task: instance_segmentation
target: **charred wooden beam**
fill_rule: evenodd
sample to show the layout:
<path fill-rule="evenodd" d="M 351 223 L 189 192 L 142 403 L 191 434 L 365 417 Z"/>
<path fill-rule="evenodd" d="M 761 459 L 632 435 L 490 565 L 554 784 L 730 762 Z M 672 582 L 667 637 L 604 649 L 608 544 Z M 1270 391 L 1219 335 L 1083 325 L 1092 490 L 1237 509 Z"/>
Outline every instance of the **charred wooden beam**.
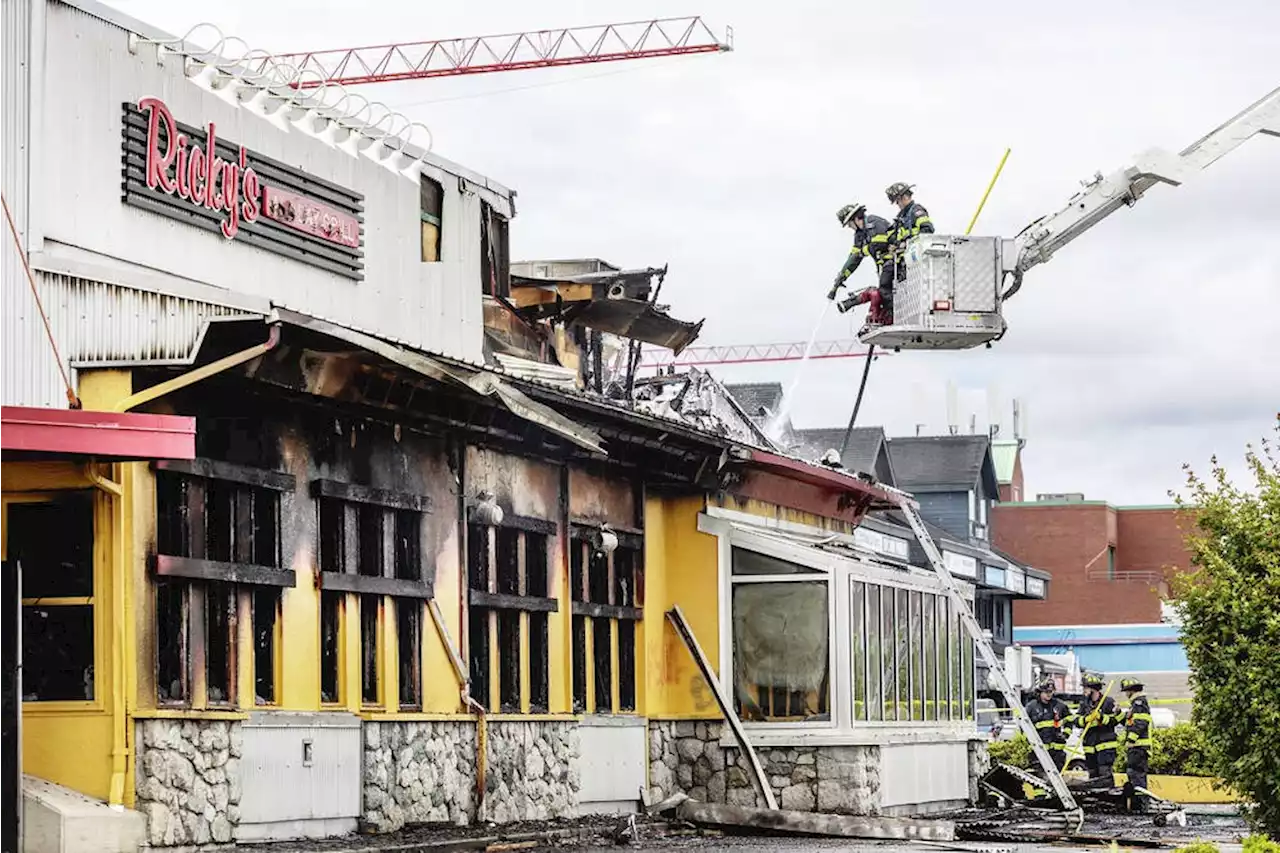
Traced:
<path fill-rule="evenodd" d="M 311 492 L 313 497 L 328 497 L 361 504 L 369 504 L 396 509 L 401 509 L 425 513 L 430 512 L 430 498 L 426 496 L 398 492 L 326 479 L 311 480 Z"/>
<path fill-rule="evenodd" d="M 156 469 L 190 476 L 234 482 L 241 484 L 278 491 L 294 491 L 296 482 L 292 475 L 205 458 L 198 458 L 191 460 L 159 460 L 154 463 Z"/>
<path fill-rule="evenodd" d="M 575 600 L 572 604 L 572 615 L 606 619 L 619 619 L 633 621 L 643 620 L 643 609 L 634 607 L 594 603 Z"/>
<path fill-rule="evenodd" d="M 470 589 L 468 593 L 470 604 L 478 608 L 516 610 L 531 612 L 559 612 L 559 599 L 485 592 L 480 590 Z"/>
<path fill-rule="evenodd" d="M 238 563 L 165 555 L 157 555 L 152 558 L 153 571 L 159 577 L 181 577 L 199 580 L 283 587 L 294 587 L 296 582 L 295 571 L 245 563 Z"/>
<path fill-rule="evenodd" d="M 363 594 L 382 595 L 405 598 L 433 599 L 433 589 L 432 585 L 417 581 L 377 576 L 368 576 L 348 573 L 328 572 L 320 572 L 320 584 L 322 589 Z"/>

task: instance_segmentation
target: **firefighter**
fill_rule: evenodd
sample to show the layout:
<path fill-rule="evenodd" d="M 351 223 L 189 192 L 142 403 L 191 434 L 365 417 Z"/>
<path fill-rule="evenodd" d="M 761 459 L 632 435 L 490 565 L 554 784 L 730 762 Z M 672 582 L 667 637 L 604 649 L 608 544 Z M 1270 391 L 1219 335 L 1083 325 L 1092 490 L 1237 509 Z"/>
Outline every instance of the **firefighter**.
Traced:
<path fill-rule="evenodd" d="M 845 283 L 865 258 L 871 258 L 876 266 L 879 277 L 879 287 L 866 288 L 838 303 L 837 308 L 842 314 L 860 304 L 870 302 L 869 323 L 890 323 L 889 308 L 894 277 L 893 256 L 890 233 L 893 225 L 884 218 L 866 212 L 865 204 L 855 203 L 839 209 L 838 218 L 843 227 L 853 227 L 855 234 L 853 248 L 828 293 L 828 298 L 834 300 Z"/>
<path fill-rule="evenodd" d="M 1087 769 L 1091 779 L 1103 779 L 1109 787 L 1114 784 L 1113 770 L 1118 744 L 1115 728 L 1123 718 L 1117 703 L 1111 698 L 1102 695 L 1103 683 L 1101 676 L 1093 673 L 1086 673 L 1083 678 L 1084 698 L 1077 713 L 1072 720 L 1073 727 L 1084 729 L 1082 744 Z"/>
<path fill-rule="evenodd" d="M 934 233 L 935 229 L 926 209 L 912 198 L 914 186 L 901 182 L 895 182 L 886 189 L 886 194 L 890 202 L 898 206 L 899 212 L 892 226 L 891 240 L 894 244 L 894 255 L 898 281 L 902 281 L 905 276 L 905 265 L 902 261 L 905 255 L 905 247 L 908 240 L 922 233 Z"/>
<path fill-rule="evenodd" d="M 1134 788 L 1146 789 L 1148 783 L 1147 772 L 1151 741 L 1152 716 L 1149 701 L 1143 693 L 1144 685 L 1139 679 L 1125 677 L 1121 682 L 1121 688 L 1129 699 L 1130 705 L 1124 717 L 1125 732 L 1123 742 L 1126 747 L 1126 768 L 1128 783 Z M 1131 801 L 1135 810 L 1141 810 L 1146 797 L 1135 790 Z"/>
<path fill-rule="evenodd" d="M 1052 680 L 1045 679 L 1036 687 L 1036 696 L 1026 705 L 1024 710 L 1036 729 L 1042 742 L 1050 754 L 1057 769 L 1061 771 L 1065 763 L 1065 736 L 1063 725 L 1071 715 L 1068 706 L 1060 700 L 1054 697 L 1055 686 Z"/>

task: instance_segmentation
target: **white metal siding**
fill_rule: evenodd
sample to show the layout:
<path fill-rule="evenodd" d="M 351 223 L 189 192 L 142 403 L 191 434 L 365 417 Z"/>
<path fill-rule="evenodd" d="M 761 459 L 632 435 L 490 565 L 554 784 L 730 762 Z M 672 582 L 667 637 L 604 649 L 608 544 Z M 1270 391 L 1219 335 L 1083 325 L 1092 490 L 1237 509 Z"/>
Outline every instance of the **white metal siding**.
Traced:
<path fill-rule="evenodd" d="M 33 9 L 33 0 L 3 0 L 0 6 L 0 109 L 0 187 L 24 244 L 28 230 L 29 143 L 30 111 L 30 44 Z M 38 354 L 48 359 L 48 344 L 44 340 L 18 252 L 7 223 L 0 224 L 0 291 L 0 314 L 4 326 L 0 334 L 0 355 L 3 367 L 3 400 L 5 404 L 23 399 L 26 395 L 22 380 L 25 372 L 13 369 Z M 60 405 L 65 405 L 65 397 L 59 394 Z"/>
<path fill-rule="evenodd" d="M 419 185 L 368 160 L 331 149 L 299 131 L 283 133 L 272 125 L 209 94 L 186 79 L 175 57 L 158 66 L 153 47 L 143 46 L 136 55 L 128 51 L 126 31 L 71 7 L 55 3 L 48 8 L 48 46 L 59 61 L 48 65 L 44 101 L 57 106 L 44 117 L 45 170 L 41 176 L 42 209 L 49 212 L 42 232 L 52 241 L 239 293 L 270 299 L 273 303 L 413 346 L 479 361 L 483 328 L 480 292 L 480 197 L 462 189 L 458 178 L 431 167 L 444 189 L 442 258 L 439 264 L 420 263 Z M 220 137 L 365 195 L 365 281 L 355 282 L 121 203 L 121 105 L 146 96 L 162 97 L 179 121 L 199 126 L 214 120 Z"/>
<path fill-rule="evenodd" d="M 283 719 L 271 719 L 265 726 L 247 723 L 243 726 L 242 793 L 240 804 L 240 824 L 267 823 L 359 817 L 361 807 L 361 731 L 359 719 L 353 717 L 345 724 L 317 719 L 320 715 L 281 715 L 271 717 L 298 717 L 297 724 Z M 305 766 L 303 760 L 304 741 L 312 743 L 312 764 Z"/>
<path fill-rule="evenodd" d="M 646 787 L 646 761 L 648 750 L 648 732 L 643 720 L 637 720 L 635 725 L 595 724 L 587 719 L 577 728 L 581 744 L 579 812 L 583 814 L 631 811 L 640 797 L 640 791 Z"/>
<path fill-rule="evenodd" d="M 968 745 L 962 743 L 932 743 L 888 745 L 881 747 L 880 788 L 881 808 L 961 800 L 967 800 L 969 793 L 968 764 Z"/>
<path fill-rule="evenodd" d="M 181 361 L 189 358 L 203 325 L 213 316 L 253 316 L 229 307 L 54 274 L 41 274 L 38 278 L 42 300 L 63 355 L 71 364 L 117 362 L 125 359 L 144 361 Z"/>

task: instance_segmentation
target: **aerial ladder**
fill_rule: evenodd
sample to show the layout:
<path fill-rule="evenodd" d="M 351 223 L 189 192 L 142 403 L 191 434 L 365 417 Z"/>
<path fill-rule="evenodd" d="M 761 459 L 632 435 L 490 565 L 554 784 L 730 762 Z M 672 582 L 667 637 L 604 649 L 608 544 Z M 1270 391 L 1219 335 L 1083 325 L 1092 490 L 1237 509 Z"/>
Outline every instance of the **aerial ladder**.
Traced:
<path fill-rule="evenodd" d="M 1009 680 L 1005 672 L 1003 662 L 997 656 L 945 562 L 920 513 L 918 502 L 906 492 L 881 484 L 876 484 L 896 503 L 908 522 L 935 573 L 941 582 L 955 612 L 959 614 L 966 630 L 973 639 L 978 654 L 988 668 L 988 679 L 995 682 L 1020 729 L 1028 741 L 1050 787 L 1062 807 L 1070 832 L 1078 832 L 1083 822 L 1083 810 L 1077 803 L 1025 710 L 1018 691 Z"/>
<path fill-rule="evenodd" d="M 1176 154 L 1151 148 L 1132 163 L 1104 177 L 1099 172 L 1058 211 L 1035 220 L 1013 238 L 926 234 L 910 239 L 905 248 L 906 277 L 895 286 L 892 324 L 865 326 L 858 338 L 865 344 L 896 349 L 966 349 L 998 341 L 1008 329 L 1002 314 L 1002 304 L 1020 290 L 1025 273 L 1052 258 L 1055 253 L 1119 210 L 1132 206 L 1157 184 L 1179 186 L 1257 134 L 1280 136 L 1280 87 Z"/>

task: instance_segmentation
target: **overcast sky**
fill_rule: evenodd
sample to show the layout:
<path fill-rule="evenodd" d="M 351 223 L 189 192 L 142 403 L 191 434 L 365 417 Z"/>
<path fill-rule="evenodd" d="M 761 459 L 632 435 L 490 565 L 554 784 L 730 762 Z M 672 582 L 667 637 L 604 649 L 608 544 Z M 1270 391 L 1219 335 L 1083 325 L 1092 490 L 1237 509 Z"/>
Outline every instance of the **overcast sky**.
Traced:
<path fill-rule="evenodd" d="M 621 266 L 671 265 L 663 296 L 682 319 L 707 318 L 701 344 L 805 340 L 823 313 L 825 292 L 851 243 L 833 213 L 856 198 L 890 217 L 882 189 L 893 180 L 911 181 L 940 231 L 962 232 L 1005 146 L 1014 151 L 975 232 L 1011 236 L 1034 218 L 1059 208 L 1086 177 L 1120 167 L 1146 147 L 1181 148 L 1280 84 L 1280 4 L 1276 0 L 1142 3 L 1089 0 L 1045 6 L 1015 2 L 729 2 L 725 0 L 409 2 L 345 3 L 226 0 L 214 5 L 148 0 L 114 0 L 129 14 L 179 34 L 201 19 L 274 52 L 697 14 L 736 33 L 733 53 L 385 85 L 375 95 L 431 127 L 437 152 L 518 190 L 512 257 L 600 257 Z M 1182 480 L 1182 462 L 1205 467 L 1211 454 L 1238 461 L 1246 443 L 1271 433 L 1280 395 L 1280 139 L 1257 138 L 1182 188 L 1159 187 L 1029 274 L 1022 292 L 1005 307 L 1011 330 L 995 348 L 953 353 L 901 353 L 875 362 L 859 424 L 883 424 L 892 436 L 947 430 L 947 383 L 955 383 L 962 431 L 975 413 L 981 431 L 994 415 L 1010 433 L 1010 399 L 1020 398 L 1027 413 L 1026 481 L 1029 493 L 1073 491 L 1120 504 L 1160 503 Z M 861 360 L 814 362 L 800 378 L 792 412 L 798 427 L 844 425 L 853 403 Z M 793 381 L 795 364 L 723 368 L 717 374 L 731 381 Z M 821 339 L 850 338 L 862 321 L 829 313 L 818 332 Z M 870 286 L 874 273 L 862 268 L 854 283 Z"/>

